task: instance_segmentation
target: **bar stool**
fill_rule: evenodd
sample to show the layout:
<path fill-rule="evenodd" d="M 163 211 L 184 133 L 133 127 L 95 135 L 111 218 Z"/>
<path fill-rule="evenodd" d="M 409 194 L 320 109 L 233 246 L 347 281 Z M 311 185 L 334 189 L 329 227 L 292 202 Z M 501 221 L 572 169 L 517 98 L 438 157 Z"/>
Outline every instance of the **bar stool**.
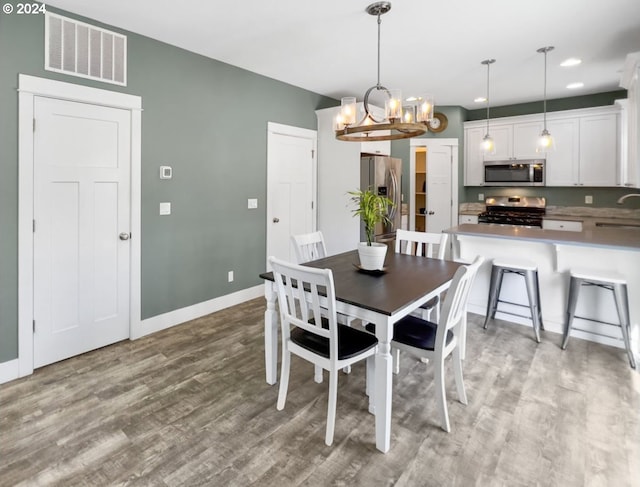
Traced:
<path fill-rule="evenodd" d="M 620 327 L 630 366 L 635 369 L 636 365 L 630 341 L 630 319 L 626 279 L 615 272 L 606 271 L 582 270 L 571 270 L 570 275 L 570 283 L 567 310 L 567 322 L 565 326 L 562 346 L 562 350 L 566 349 L 575 317 L 607 325 Z M 619 324 L 609 323 L 586 317 L 576 316 L 575 314 L 580 290 L 584 286 L 595 286 L 613 292 L 614 299 L 618 314 Z"/>
<path fill-rule="evenodd" d="M 536 264 L 530 261 L 524 260 L 503 260 L 495 259 L 492 265 L 486 318 L 484 324 L 484 329 L 487 329 L 489 319 L 494 319 L 497 309 L 499 303 L 505 303 L 523 307 L 527 306 L 517 303 L 501 300 L 500 295 L 503 277 L 505 273 L 510 274 L 516 274 L 524 277 L 528 297 L 530 316 L 520 315 L 501 310 L 500 311 L 504 313 L 531 319 L 535 336 L 536 342 L 540 343 L 540 330 L 544 330 L 541 313 L 538 273 Z"/>

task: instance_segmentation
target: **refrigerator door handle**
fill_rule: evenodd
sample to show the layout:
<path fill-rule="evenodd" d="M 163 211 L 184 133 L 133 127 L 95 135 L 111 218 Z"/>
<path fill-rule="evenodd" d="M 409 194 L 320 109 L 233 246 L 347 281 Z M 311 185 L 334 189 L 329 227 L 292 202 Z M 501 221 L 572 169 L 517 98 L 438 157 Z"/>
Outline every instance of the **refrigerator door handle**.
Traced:
<path fill-rule="evenodd" d="M 393 221 L 397 211 L 398 203 L 398 188 L 397 179 L 394 171 L 390 171 L 392 186 L 393 191 L 392 200 L 394 204 L 392 207 L 389 217 Z"/>

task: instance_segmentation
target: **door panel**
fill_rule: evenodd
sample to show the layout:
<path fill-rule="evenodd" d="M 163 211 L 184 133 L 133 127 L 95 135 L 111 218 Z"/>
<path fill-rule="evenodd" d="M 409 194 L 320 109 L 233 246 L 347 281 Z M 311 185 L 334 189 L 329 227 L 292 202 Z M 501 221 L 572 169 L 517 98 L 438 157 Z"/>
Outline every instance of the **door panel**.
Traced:
<path fill-rule="evenodd" d="M 427 232 L 439 233 L 443 230 L 451 227 L 452 215 L 452 166 L 451 147 L 447 146 L 434 146 L 427 149 Z"/>
<path fill-rule="evenodd" d="M 129 336 L 129 240 L 120 240 L 119 234 L 130 232 L 130 115 L 128 111 L 80 103 L 35 97 L 34 167 L 34 317 L 36 323 L 34 337 L 34 367 L 38 367 L 124 339 Z"/>
<path fill-rule="evenodd" d="M 292 262 L 296 259 L 290 236 L 314 231 L 313 208 L 314 197 L 313 182 L 313 153 L 315 145 L 315 140 L 310 138 L 286 135 L 277 133 L 270 133 L 268 145 L 267 246 L 267 257 L 272 255 Z"/>

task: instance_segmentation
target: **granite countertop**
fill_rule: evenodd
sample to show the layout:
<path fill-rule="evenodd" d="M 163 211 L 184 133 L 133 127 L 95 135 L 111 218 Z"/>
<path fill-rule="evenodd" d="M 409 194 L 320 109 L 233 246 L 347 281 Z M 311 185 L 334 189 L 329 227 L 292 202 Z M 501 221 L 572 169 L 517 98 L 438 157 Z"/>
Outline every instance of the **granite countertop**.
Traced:
<path fill-rule="evenodd" d="M 455 235 L 463 235 L 503 239 L 520 240 L 544 243 L 597 247 L 615 250 L 625 250 L 640 251 L 640 228 L 618 228 L 594 227 L 580 232 L 551 230 L 545 230 L 538 228 L 530 228 L 506 225 L 489 225 L 463 224 L 443 231 Z"/>

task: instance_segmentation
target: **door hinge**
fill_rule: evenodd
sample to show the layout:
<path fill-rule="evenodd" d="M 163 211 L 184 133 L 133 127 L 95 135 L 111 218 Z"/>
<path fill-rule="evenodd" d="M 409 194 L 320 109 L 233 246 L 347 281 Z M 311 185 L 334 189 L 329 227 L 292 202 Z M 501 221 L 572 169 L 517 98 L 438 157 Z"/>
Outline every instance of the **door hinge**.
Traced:
<path fill-rule="evenodd" d="M 313 148 L 311 151 L 311 154 L 312 160 L 315 156 L 315 151 Z"/>
<path fill-rule="evenodd" d="M 34 234 L 36 230 L 36 223 L 35 218 L 32 222 L 32 228 Z"/>
<path fill-rule="evenodd" d="M 35 132 L 36 128 L 36 120 L 37 119 L 33 118 L 33 132 Z"/>
<path fill-rule="evenodd" d="M 35 334 L 36 330 L 36 323 L 35 318 L 32 323 L 33 327 L 33 331 Z"/>
<path fill-rule="evenodd" d="M 314 207 L 314 203 L 312 200 L 311 204 L 311 208 L 313 211 Z"/>

